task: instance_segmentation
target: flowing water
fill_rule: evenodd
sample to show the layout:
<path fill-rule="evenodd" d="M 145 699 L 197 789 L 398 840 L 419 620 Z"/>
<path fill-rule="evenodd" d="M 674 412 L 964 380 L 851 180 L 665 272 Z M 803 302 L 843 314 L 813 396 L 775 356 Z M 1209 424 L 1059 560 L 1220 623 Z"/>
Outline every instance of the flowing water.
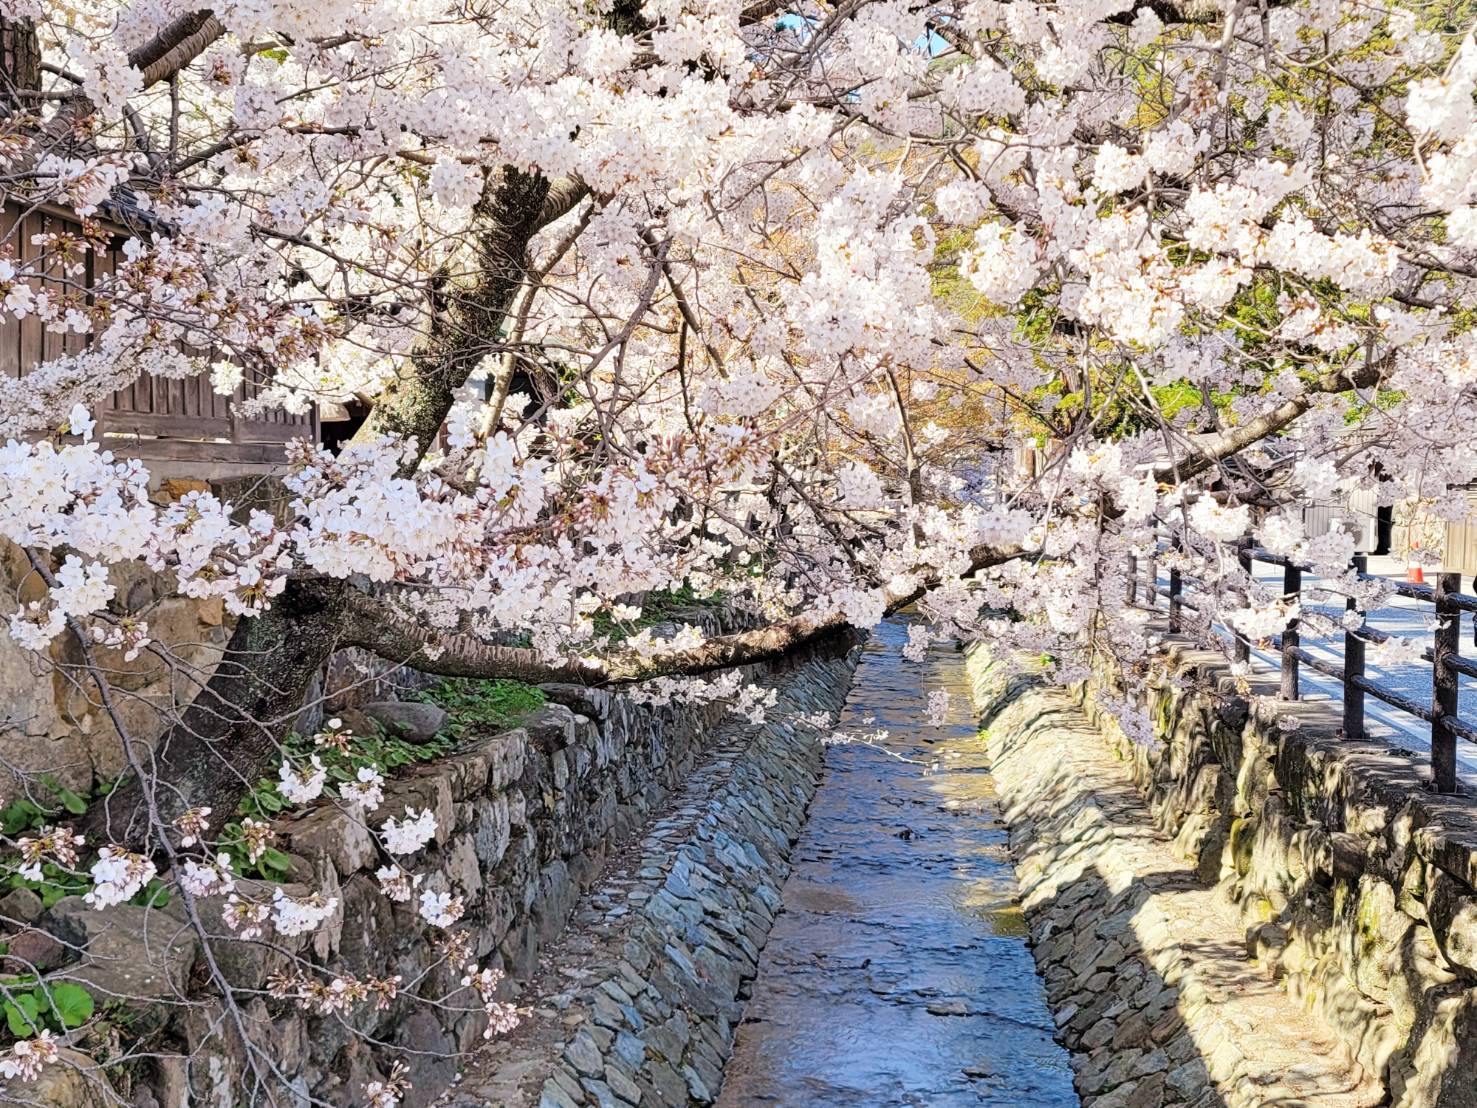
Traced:
<path fill-rule="evenodd" d="M 873 746 L 855 743 L 828 748 L 827 770 L 796 852 L 781 914 L 769 938 L 718 1106 L 780 1105 L 789 1108 L 997 1105 L 1013 1108 L 1077 1105 L 1066 1054 L 1052 1038 L 1053 1027 L 1024 934 L 984 749 L 972 717 L 962 655 L 943 645 L 918 664 L 900 658 L 908 620 L 895 617 L 870 639 L 839 727 L 848 734 L 889 733 Z M 945 726 L 930 725 L 924 704 L 933 690 L 947 690 L 951 701 Z"/>

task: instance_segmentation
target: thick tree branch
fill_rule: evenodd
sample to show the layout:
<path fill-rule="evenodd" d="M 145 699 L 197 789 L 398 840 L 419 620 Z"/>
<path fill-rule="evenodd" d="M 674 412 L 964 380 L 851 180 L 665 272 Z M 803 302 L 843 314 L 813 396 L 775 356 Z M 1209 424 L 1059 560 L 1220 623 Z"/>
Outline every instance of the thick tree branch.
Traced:
<path fill-rule="evenodd" d="M 623 684 L 664 676 L 694 676 L 737 666 L 776 659 L 818 639 L 845 629 L 849 622 L 840 614 L 818 616 L 804 613 L 755 629 L 709 638 L 696 648 L 643 655 L 628 653 L 602 658 L 574 658 L 550 663 L 532 649 L 492 645 L 465 634 L 439 634 L 412 617 L 397 613 L 384 603 L 355 589 L 348 589 L 345 600 L 340 645 L 362 647 L 388 661 L 403 664 L 429 674 L 460 678 L 505 678 L 533 683 L 556 682 L 589 685 Z M 960 577 L 1027 555 L 1026 550 L 980 547 L 973 550 L 970 565 Z M 911 587 L 888 592 L 886 607 L 888 615 L 917 601 L 949 578 L 937 577 Z"/>
<path fill-rule="evenodd" d="M 225 33 L 225 28 L 210 10 L 199 10 L 179 16 L 163 29 L 153 39 L 129 53 L 129 64 L 142 72 L 144 88 L 168 79 L 189 65 Z"/>
<path fill-rule="evenodd" d="M 1344 369 L 1332 370 L 1306 383 L 1305 391 L 1242 425 L 1191 440 L 1196 454 L 1184 460 L 1163 463 L 1154 469 L 1155 480 L 1163 482 L 1179 482 L 1198 475 L 1286 428 L 1311 408 L 1319 396 L 1375 386 L 1393 362 L 1393 354 L 1375 361 L 1366 361 L 1363 366 L 1352 371 Z"/>
<path fill-rule="evenodd" d="M 570 212 L 588 195 L 590 190 L 583 180 L 576 176 L 558 178 L 548 186 L 548 192 L 538 216 L 537 222 L 539 227 L 546 227 Z"/>

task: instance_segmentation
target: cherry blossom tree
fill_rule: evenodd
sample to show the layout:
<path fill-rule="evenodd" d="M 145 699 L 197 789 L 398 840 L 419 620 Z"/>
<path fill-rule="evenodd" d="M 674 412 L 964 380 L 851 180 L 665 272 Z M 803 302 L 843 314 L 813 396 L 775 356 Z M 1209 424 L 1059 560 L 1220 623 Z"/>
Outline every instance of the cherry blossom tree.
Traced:
<path fill-rule="evenodd" d="M 1146 614 L 1126 602 L 1128 564 L 1168 530 L 1203 593 L 1195 633 L 1274 634 L 1297 610 L 1248 579 L 1225 544 L 1250 532 L 1373 602 L 1377 587 L 1352 580 L 1348 534 L 1307 535 L 1299 504 L 1362 491 L 1461 519 L 1476 466 L 1471 282 L 1477 274 L 1477 50 L 1469 6 L 1315 0 L 1144 1 L 901 0 L 439 3 L 435 0 L 253 0 L 198 9 L 177 0 L 4 0 L 0 167 L 10 203 L 63 205 L 86 219 L 83 234 L 0 244 L 0 297 L 7 320 L 31 319 L 87 342 L 0 389 L 0 534 L 23 549 L 44 589 L 10 623 L 14 640 L 34 651 L 70 635 L 133 772 L 51 855 L 94 849 L 97 903 L 113 904 L 166 870 L 195 898 L 231 894 L 203 811 L 228 812 L 264 772 L 296 803 L 322 790 L 315 766 L 281 764 L 281 741 L 330 653 L 350 645 L 437 675 L 663 684 L 662 695 L 740 695 L 714 673 L 916 603 L 928 618 L 909 647 L 956 634 L 1053 658 L 1066 679 L 1093 649 L 1141 659 L 1151 643 Z M 340 453 L 300 442 L 282 458 L 286 511 L 193 494 L 162 508 L 149 500 L 146 468 L 91 428 L 98 403 L 142 374 L 262 385 L 255 407 L 363 403 L 369 416 Z M 127 561 L 173 571 L 185 596 L 222 598 L 235 622 L 226 656 L 156 744 L 126 733 L 108 682 L 107 652 L 161 651 L 144 625 L 114 613 L 107 567 Z M 748 631 L 656 641 L 633 630 L 644 594 L 679 587 L 724 594 L 749 615 Z M 238 903 L 241 930 L 311 927 L 324 906 Z M 88 284 L 82 260 L 105 245 L 104 217 L 129 232 L 125 265 Z M 376 825 L 391 852 L 425 834 L 421 812 Z M 35 1067 L 47 1048 L 29 1045 L 9 1066 Z M 432 896 L 422 911 L 445 921 L 454 907 Z M 381 875 L 410 899 L 412 874 Z"/>

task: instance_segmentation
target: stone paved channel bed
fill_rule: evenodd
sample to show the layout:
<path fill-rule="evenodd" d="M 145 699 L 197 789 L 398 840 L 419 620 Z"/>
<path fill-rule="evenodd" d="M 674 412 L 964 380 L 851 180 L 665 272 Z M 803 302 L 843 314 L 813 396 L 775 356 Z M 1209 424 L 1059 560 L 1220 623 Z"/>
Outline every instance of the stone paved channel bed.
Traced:
<path fill-rule="evenodd" d="M 1065 693 L 1025 680 L 997 682 L 977 654 L 970 662 L 976 703 L 985 724 L 992 771 L 1003 807 L 1034 951 L 1063 1040 L 1071 1050 L 1078 1091 L 1089 1108 L 1154 1108 L 1171 1105 L 1360 1108 L 1381 1103 L 1383 1092 L 1337 1045 L 1333 1036 L 1247 959 L 1241 924 L 1156 829 L 1125 767 Z"/>
<path fill-rule="evenodd" d="M 917 662 L 902 657 L 909 620 L 886 620 L 869 641 L 841 720 L 842 731 L 870 739 L 827 748 L 825 776 L 794 854 L 782 912 L 770 936 L 730 1063 L 718 1108 L 1066 1108 L 1077 1105 L 1067 1053 L 1052 1039 L 1055 1031 L 1023 932 L 1006 842 L 972 711 L 963 657 L 949 644 L 938 644 Z M 942 692 L 951 696 L 946 718 L 934 724 L 925 709 L 930 695 Z"/>
<path fill-rule="evenodd" d="M 856 653 L 844 657 L 816 658 L 787 671 L 775 681 L 779 696 L 762 727 L 732 719 L 715 738 L 705 761 L 631 849 L 614 858 L 589 894 L 579 903 L 566 933 L 540 958 L 542 968 L 519 1000 L 528 1010 L 521 1028 L 489 1043 L 466 1062 L 457 1086 L 438 1102 L 450 1108 L 585 1108 L 665 1108 L 714 1102 L 748 986 L 780 903 L 779 891 L 821 769 L 821 739 L 845 697 Z"/>

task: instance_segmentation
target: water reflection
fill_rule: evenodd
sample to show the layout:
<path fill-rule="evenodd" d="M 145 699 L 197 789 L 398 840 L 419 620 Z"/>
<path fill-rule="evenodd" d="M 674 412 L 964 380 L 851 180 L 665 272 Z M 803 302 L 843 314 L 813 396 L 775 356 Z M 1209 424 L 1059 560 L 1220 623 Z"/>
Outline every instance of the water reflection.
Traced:
<path fill-rule="evenodd" d="M 897 651 L 906 638 L 906 620 L 890 620 L 869 643 L 840 727 L 848 731 L 888 730 L 882 750 L 853 745 L 833 748 L 784 895 L 785 907 L 771 935 L 719 1102 L 720 1108 L 762 1104 L 801 1108 L 979 1105 L 1052 1106 L 1077 1104 L 1065 1053 L 1053 1040 L 1043 992 L 1028 950 L 984 753 L 971 716 L 961 654 L 940 646 L 921 664 L 906 663 Z M 928 725 L 923 705 L 936 688 L 951 693 L 950 717 L 942 728 Z"/>

